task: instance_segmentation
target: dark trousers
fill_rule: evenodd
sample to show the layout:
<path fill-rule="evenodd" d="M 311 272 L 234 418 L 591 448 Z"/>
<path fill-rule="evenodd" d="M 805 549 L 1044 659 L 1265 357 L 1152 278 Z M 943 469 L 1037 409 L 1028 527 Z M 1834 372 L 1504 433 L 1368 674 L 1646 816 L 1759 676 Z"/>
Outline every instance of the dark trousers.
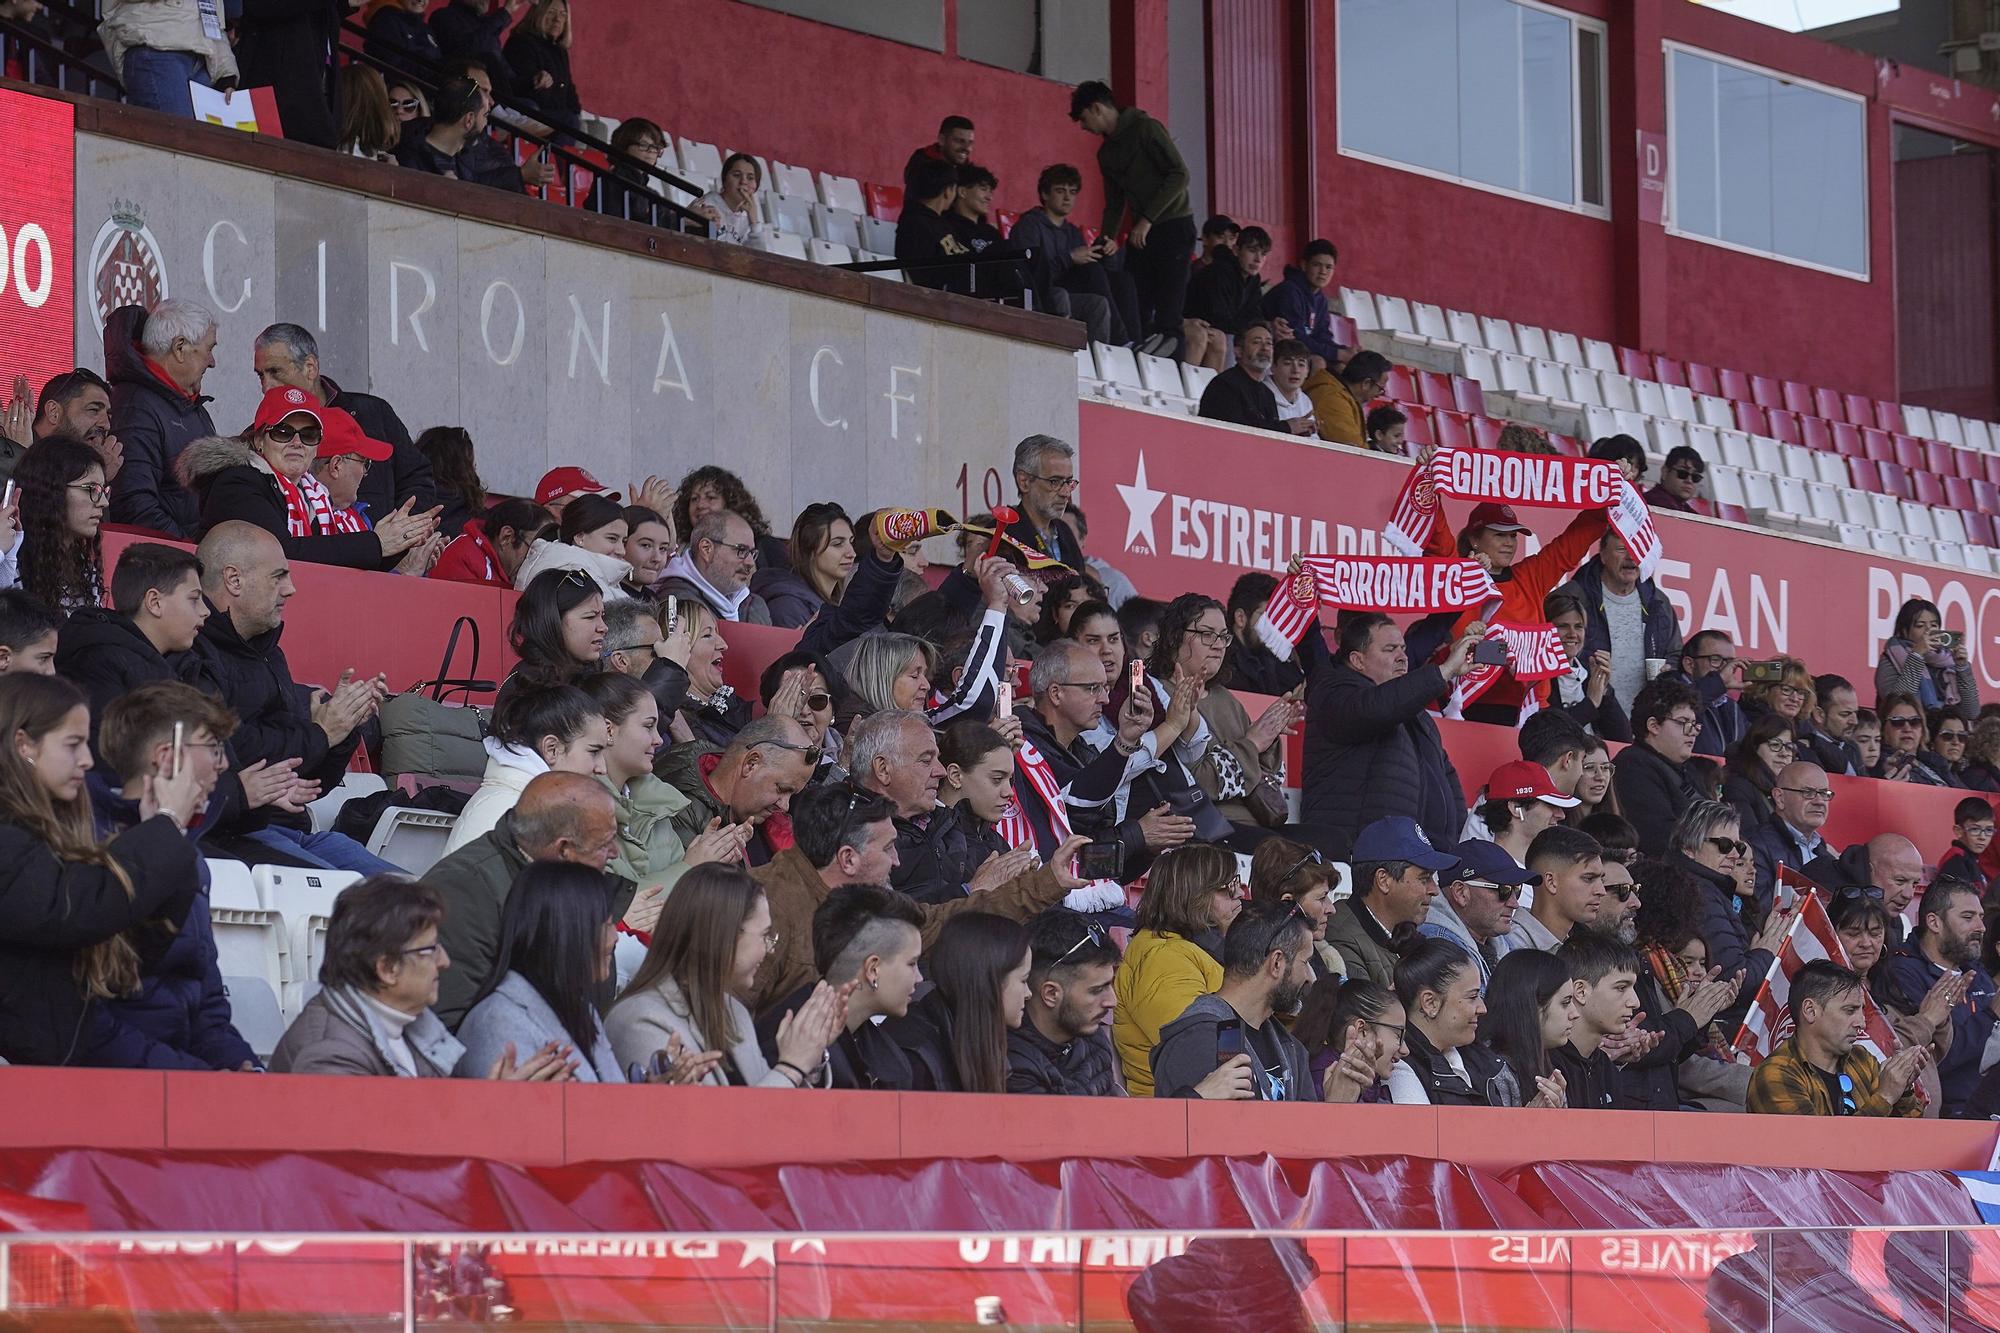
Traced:
<path fill-rule="evenodd" d="M 1184 308 L 1196 235 L 1195 221 L 1191 215 L 1157 222 L 1150 227 L 1145 246 L 1126 248 L 1126 268 L 1137 287 L 1137 300 L 1145 331 L 1170 336 L 1177 340 L 1181 337 Z"/>
<path fill-rule="evenodd" d="M 1109 341 L 1119 344 L 1135 341 L 1143 331 L 1139 316 L 1136 285 L 1122 262 L 1122 252 L 1110 260 L 1072 266 L 1061 278 L 1060 285 L 1074 294 L 1098 296 L 1108 303 L 1113 315 Z"/>

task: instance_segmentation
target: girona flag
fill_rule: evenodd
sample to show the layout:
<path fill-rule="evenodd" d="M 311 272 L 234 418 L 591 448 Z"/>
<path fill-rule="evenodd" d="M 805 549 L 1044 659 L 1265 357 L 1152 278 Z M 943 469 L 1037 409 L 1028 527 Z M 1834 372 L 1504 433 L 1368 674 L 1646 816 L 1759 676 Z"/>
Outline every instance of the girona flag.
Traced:
<path fill-rule="evenodd" d="M 1793 1024 L 1789 1008 L 1790 977 L 1805 963 L 1824 958 L 1847 967 L 1849 959 L 1828 915 L 1822 891 L 1788 867 L 1779 867 L 1780 880 L 1804 894 L 1803 903 L 1731 1046 L 1736 1062 L 1755 1066 L 1791 1033 Z M 1882 1061 L 1899 1047 L 1890 1023 L 1864 987 L 1863 994 L 1867 1033 L 1861 1044 Z"/>

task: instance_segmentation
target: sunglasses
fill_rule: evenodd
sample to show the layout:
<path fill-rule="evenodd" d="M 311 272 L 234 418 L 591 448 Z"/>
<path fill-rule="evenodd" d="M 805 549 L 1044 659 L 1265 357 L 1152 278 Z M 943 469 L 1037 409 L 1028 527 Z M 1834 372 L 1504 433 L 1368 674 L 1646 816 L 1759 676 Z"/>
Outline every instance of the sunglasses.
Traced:
<path fill-rule="evenodd" d="M 817 712 L 825 709 L 830 706 L 831 700 L 830 694 L 823 692 L 819 692 L 806 695 L 804 701 L 806 706 L 810 711 Z"/>
<path fill-rule="evenodd" d="M 1916 716 L 1896 716 L 1885 719 L 1887 725 L 1897 727 L 1917 727 L 1921 725 L 1923 718 Z"/>
<path fill-rule="evenodd" d="M 1739 856 L 1747 854 L 1750 849 L 1747 843 L 1739 840 L 1716 837 L 1711 837 L 1705 840 L 1725 855 L 1735 855 Z"/>
<path fill-rule="evenodd" d="M 1605 885 L 1606 891 L 1622 903 L 1629 901 L 1633 894 L 1637 892 L 1640 886 L 1636 882 L 1616 885 Z"/>
<path fill-rule="evenodd" d="M 1276 883 L 1282 885 L 1288 882 L 1291 878 L 1308 865 L 1319 865 L 1324 863 L 1321 854 L 1315 849 L 1310 849 L 1306 855 L 1294 863 L 1277 879 Z"/>
<path fill-rule="evenodd" d="M 310 445 L 317 445 L 322 441 L 323 433 L 321 427 L 294 428 L 279 422 L 266 428 L 266 434 L 272 441 L 282 444 L 286 444 L 298 439 Z"/>
<path fill-rule="evenodd" d="M 1104 928 L 1096 922 L 1086 919 L 1084 923 L 1086 934 L 1061 955 L 1052 966 L 1059 967 L 1072 955 L 1089 944 L 1095 944 L 1101 947 L 1105 945 L 1108 939 L 1108 934 Z"/>
<path fill-rule="evenodd" d="M 1677 466 L 1669 470 L 1675 475 L 1685 481 L 1699 482 L 1705 478 L 1705 469 L 1697 467 Z"/>
<path fill-rule="evenodd" d="M 1516 885 L 1503 885 L 1493 881 L 1476 878 L 1464 878 L 1461 882 L 1472 888 L 1483 889 L 1494 893 L 1502 904 L 1514 902 L 1521 896 L 1522 886 Z"/>
<path fill-rule="evenodd" d="M 1850 1075 L 1843 1073 L 1839 1075 L 1839 1085 L 1842 1096 L 1842 1106 L 1844 1111 L 1849 1114 L 1857 1113 L 1857 1106 L 1854 1096 L 1854 1084 Z"/>
<path fill-rule="evenodd" d="M 389 104 L 393 110 L 400 112 L 405 111 L 416 111 L 421 109 L 421 103 L 416 99 L 390 99 Z"/>

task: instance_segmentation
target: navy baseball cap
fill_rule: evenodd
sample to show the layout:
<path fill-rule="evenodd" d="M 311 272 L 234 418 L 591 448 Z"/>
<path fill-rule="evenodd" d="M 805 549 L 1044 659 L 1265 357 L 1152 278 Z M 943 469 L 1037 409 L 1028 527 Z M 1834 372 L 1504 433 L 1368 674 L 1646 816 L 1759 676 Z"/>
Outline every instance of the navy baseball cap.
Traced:
<path fill-rule="evenodd" d="M 1479 879 L 1503 886 L 1523 886 L 1537 882 L 1541 878 L 1518 864 L 1504 848 L 1492 842 L 1477 839 L 1464 841 L 1458 848 L 1458 867 L 1453 873 L 1452 879 Z"/>
<path fill-rule="evenodd" d="M 1440 851 L 1434 847 L 1414 819 L 1403 816 L 1392 816 L 1376 820 L 1362 829 L 1356 839 L 1350 858 L 1351 862 L 1362 863 L 1405 861 L 1434 872 L 1450 869 L 1458 864 L 1458 856 Z"/>

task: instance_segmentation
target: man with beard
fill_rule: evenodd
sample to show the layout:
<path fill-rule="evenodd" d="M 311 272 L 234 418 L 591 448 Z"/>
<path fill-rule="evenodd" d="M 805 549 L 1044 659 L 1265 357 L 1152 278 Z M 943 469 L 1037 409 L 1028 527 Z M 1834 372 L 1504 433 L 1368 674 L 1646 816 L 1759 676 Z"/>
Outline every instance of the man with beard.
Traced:
<path fill-rule="evenodd" d="M 1157 1096 L 1228 1100 L 1321 1101 L 1321 1090 L 1313 1083 L 1307 1051 L 1281 1021 L 1296 1013 L 1311 982 L 1312 927 L 1291 903 L 1246 903 L 1228 929 L 1223 952 L 1224 980 L 1218 992 L 1198 998 L 1162 1030 L 1160 1043 L 1149 1053 Z"/>
<path fill-rule="evenodd" d="M 1059 908 L 1042 913 L 1030 926 L 1031 960 L 1026 1020 L 1008 1033 L 1007 1091 L 1040 1094 L 1104 1096 L 1125 1095 L 1106 1028 L 1117 1004 L 1113 978 L 1119 954 L 1103 927 L 1081 913 Z"/>
<path fill-rule="evenodd" d="M 1276 343 L 1270 325 L 1261 319 L 1247 324 L 1237 336 L 1237 364 L 1215 376 L 1203 393 L 1197 414 L 1204 418 L 1273 431 L 1287 431 L 1288 425 L 1280 420 L 1277 401 L 1271 382 Z"/>
<path fill-rule="evenodd" d="M 1596 928 L 1602 932 L 1613 936 L 1622 944 L 1629 947 L 1636 944 L 1637 934 L 1636 918 L 1641 906 L 1640 887 L 1629 870 L 1622 862 L 1606 857 L 1603 861 L 1604 876 L 1603 885 L 1607 898 L 1600 910 Z"/>
<path fill-rule="evenodd" d="M 0 416 L 0 483 L 11 478 L 20 457 L 30 445 L 55 436 L 68 436 L 88 444 L 103 464 L 107 483 L 115 477 L 123 460 L 122 449 L 110 429 L 110 389 L 104 379 L 83 367 L 54 376 L 44 387 L 30 414 L 26 376 L 15 381 L 15 399 Z"/>
<path fill-rule="evenodd" d="M 1983 1056 L 2000 1009 L 1994 980 L 1979 964 L 1984 937 L 1983 909 L 1976 890 L 1961 882 L 1941 879 L 1927 888 L 1920 903 L 1916 931 L 1910 942 L 1891 951 L 1886 961 L 1894 1005 L 1913 1013 L 1945 974 L 1963 972 L 1971 976 L 1963 1001 L 1951 1008 L 1952 1036 L 1949 1051 L 1936 1062 L 1942 1094 L 1941 1117 L 1959 1118 L 1979 1081 Z"/>

